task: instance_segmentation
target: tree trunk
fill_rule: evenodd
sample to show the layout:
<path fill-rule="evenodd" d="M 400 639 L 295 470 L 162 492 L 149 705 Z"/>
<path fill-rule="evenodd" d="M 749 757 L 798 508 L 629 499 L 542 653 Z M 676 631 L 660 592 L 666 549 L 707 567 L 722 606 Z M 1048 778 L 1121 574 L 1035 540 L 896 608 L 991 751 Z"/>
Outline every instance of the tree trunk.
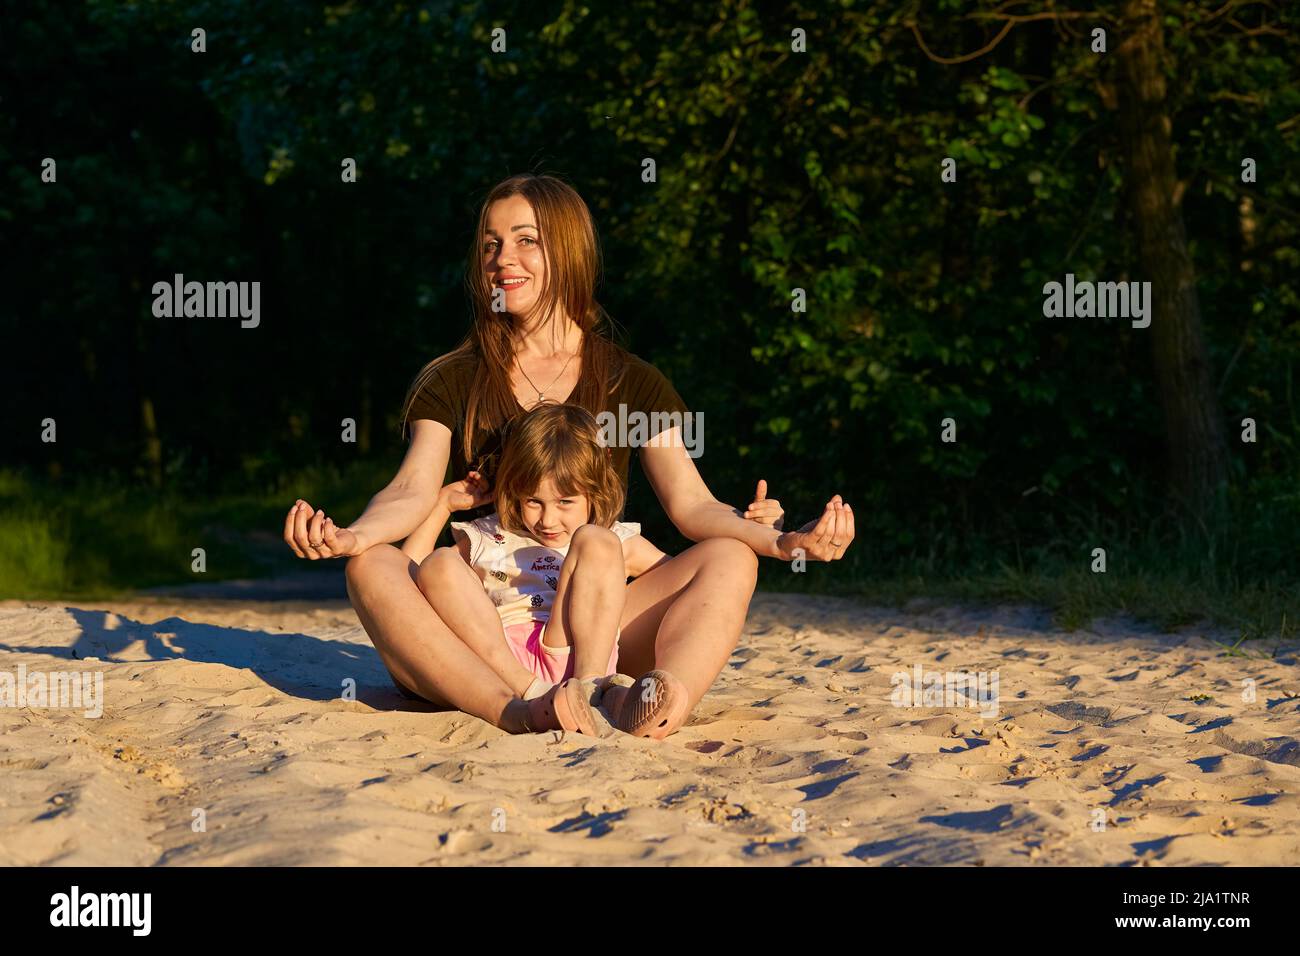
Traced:
<path fill-rule="evenodd" d="M 1199 518 L 1211 515 L 1227 474 L 1223 421 L 1204 343 L 1195 274 L 1187 244 L 1171 138 L 1171 125 L 1166 109 L 1165 55 L 1163 29 L 1155 0 L 1128 0 L 1125 9 L 1122 42 L 1117 51 L 1119 125 L 1127 163 L 1127 185 L 1133 207 L 1142 276 L 1152 282 L 1151 325 L 1144 333 L 1151 336 L 1156 377 L 1165 421 L 1168 478 L 1171 494 Z"/>
<path fill-rule="evenodd" d="M 150 485 L 155 489 L 162 488 L 162 454 L 161 441 L 157 425 L 155 412 L 151 397 L 141 395 L 140 404 L 142 424 L 145 436 L 144 460 L 146 477 Z"/>

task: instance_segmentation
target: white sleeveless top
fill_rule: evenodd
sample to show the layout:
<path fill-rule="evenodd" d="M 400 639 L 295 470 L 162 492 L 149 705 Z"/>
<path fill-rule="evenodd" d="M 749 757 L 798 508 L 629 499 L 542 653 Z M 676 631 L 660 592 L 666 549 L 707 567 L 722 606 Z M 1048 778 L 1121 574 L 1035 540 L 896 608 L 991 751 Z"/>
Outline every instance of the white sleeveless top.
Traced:
<path fill-rule="evenodd" d="M 535 620 L 548 620 L 558 588 L 560 570 L 570 545 L 557 548 L 544 545 L 530 537 L 519 535 L 502 528 L 496 513 L 468 522 L 451 522 L 451 528 L 466 535 L 470 546 L 470 564 L 483 582 L 506 627 Z M 616 522 L 611 528 L 622 542 L 640 534 L 640 523 Z"/>

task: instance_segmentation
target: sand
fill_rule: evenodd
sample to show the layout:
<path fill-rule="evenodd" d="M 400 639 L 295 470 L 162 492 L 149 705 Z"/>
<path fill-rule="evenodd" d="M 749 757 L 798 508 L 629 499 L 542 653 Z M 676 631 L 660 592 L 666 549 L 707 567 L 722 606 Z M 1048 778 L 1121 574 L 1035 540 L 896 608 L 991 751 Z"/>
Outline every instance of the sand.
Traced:
<path fill-rule="evenodd" d="M 67 606 L 0 602 L 0 671 L 102 671 L 105 697 L 102 717 L 66 709 L 0 707 L 0 865 L 444 864 L 1046 865 L 1292 864 L 1300 860 L 1300 687 L 1295 645 L 1261 641 L 1247 657 L 1215 645 L 1227 637 L 1194 627 L 1169 636 L 1115 620 L 1066 634 L 1035 609 L 873 608 L 834 598 L 756 595 L 741 644 L 688 725 L 665 742 L 559 734 L 510 736 L 466 714 L 433 711 L 397 696 L 347 602 L 165 599 Z M 931 707 L 895 707 L 892 676 L 923 671 L 998 671 L 997 716 L 944 700 Z M 347 678 L 356 681 L 357 700 L 339 698 Z"/>

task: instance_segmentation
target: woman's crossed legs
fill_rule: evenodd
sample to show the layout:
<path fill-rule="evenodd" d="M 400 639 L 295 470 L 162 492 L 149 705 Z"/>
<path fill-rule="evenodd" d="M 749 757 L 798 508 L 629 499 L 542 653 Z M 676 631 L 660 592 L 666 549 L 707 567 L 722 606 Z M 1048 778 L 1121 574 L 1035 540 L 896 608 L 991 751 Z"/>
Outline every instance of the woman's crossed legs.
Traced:
<path fill-rule="evenodd" d="M 738 642 L 756 580 L 757 558 L 749 547 L 733 539 L 711 539 L 691 547 L 628 584 L 621 619 L 619 671 L 636 676 L 654 668 L 669 672 L 680 681 L 689 700 L 688 715 L 707 691 Z M 517 665 L 502 642 L 504 657 L 493 651 L 491 664 L 452 631 L 419 588 L 419 566 L 392 545 L 380 545 L 348 560 L 346 578 L 352 604 L 385 665 L 398 681 L 436 705 L 460 709 L 513 733 L 524 732 L 528 708 L 498 670 Z M 455 586 L 480 585 L 472 575 Z"/>

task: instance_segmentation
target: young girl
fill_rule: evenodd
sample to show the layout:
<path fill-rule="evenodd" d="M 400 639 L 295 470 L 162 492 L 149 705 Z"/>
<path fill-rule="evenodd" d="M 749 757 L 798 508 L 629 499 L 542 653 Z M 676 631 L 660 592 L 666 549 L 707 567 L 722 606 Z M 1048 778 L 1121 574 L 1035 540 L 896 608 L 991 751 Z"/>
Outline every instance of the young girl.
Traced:
<path fill-rule="evenodd" d="M 657 727 L 676 726 L 689 702 L 684 688 L 669 674 L 652 670 L 630 691 L 631 679 L 617 673 L 619 628 L 628 577 L 637 577 L 669 557 L 639 534 L 640 525 L 618 521 L 624 502 L 623 490 L 593 415 L 576 404 L 541 404 L 513 422 L 496 473 L 495 514 L 472 521 L 451 523 L 456 546 L 436 549 L 421 564 L 416 581 L 437 613 L 528 705 L 528 730 L 562 729 L 597 735 L 603 726 L 594 709 L 600 705 L 615 728 L 641 736 L 653 736 Z M 469 508 L 487 499 L 481 477 L 473 472 L 465 481 L 447 486 L 447 511 Z M 780 519 L 764 507 L 762 522 Z M 447 586 L 461 576 L 464 587 Z"/>

